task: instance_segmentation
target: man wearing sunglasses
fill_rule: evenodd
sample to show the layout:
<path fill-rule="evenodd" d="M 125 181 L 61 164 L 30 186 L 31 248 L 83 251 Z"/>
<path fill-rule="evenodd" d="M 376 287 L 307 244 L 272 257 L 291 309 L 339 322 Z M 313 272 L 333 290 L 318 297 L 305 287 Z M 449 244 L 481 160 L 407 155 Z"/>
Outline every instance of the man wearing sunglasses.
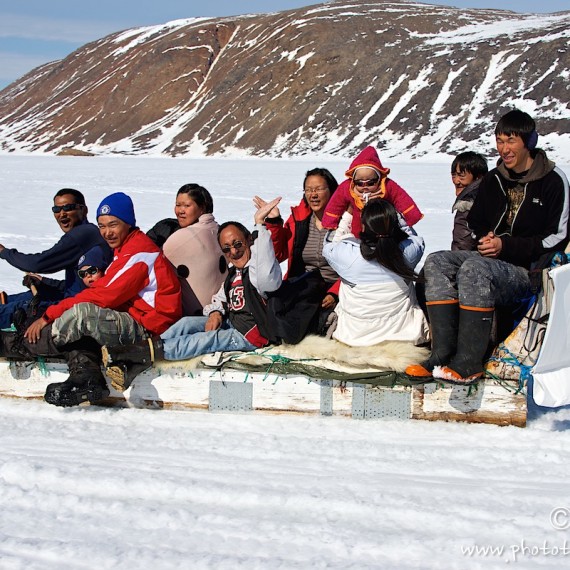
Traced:
<path fill-rule="evenodd" d="M 64 407 L 77 405 L 83 402 L 95 403 L 110 395 L 101 368 L 101 345 L 109 343 L 132 343 L 153 335 L 161 334 L 183 315 L 180 284 L 174 268 L 155 244 L 137 227 L 132 199 L 121 191 L 105 197 L 97 209 L 97 219 L 100 233 L 113 251 L 113 260 L 102 277 L 76 295 L 49 307 L 43 316 L 35 321 L 26 329 L 21 347 L 28 355 L 65 358 L 70 373 L 67 381 L 48 384 L 44 399 L 51 404 Z M 91 256 L 86 254 L 84 261 L 80 259 L 82 275 L 88 275 L 87 268 L 101 266 L 101 261 L 89 260 Z M 4 335 L 4 356 L 15 347 Z"/>
<path fill-rule="evenodd" d="M 100 234 L 98 228 L 87 220 L 88 209 L 83 194 L 77 190 L 65 187 L 56 193 L 52 210 L 55 219 L 64 234 L 54 246 L 40 253 L 23 253 L 15 249 L 9 249 L 0 243 L 0 257 L 16 268 L 29 274 L 24 277 L 23 284 L 38 291 L 36 299 L 31 291 L 5 296 L 5 304 L 0 305 L 0 328 L 7 328 L 11 325 L 14 312 L 18 309 L 28 310 L 33 299 L 34 310 L 41 312 L 49 305 L 76 294 L 86 287 L 76 272 L 78 260 L 89 250 L 95 246 L 101 246 L 108 263 L 111 258 L 111 251 Z M 38 274 L 52 274 L 65 270 L 65 278 L 60 280 L 43 277 Z"/>
<path fill-rule="evenodd" d="M 229 266 L 228 275 L 220 290 L 212 297 L 212 303 L 204 307 L 202 316 L 184 317 L 159 336 L 131 345 L 104 346 L 104 357 L 108 375 L 125 388 L 131 383 L 135 376 L 151 366 L 155 360 L 185 360 L 199 355 L 221 351 L 250 351 L 276 341 L 267 319 L 267 299 L 269 294 L 279 289 L 282 283 L 282 272 L 275 255 L 270 233 L 263 223 L 268 214 L 282 199 L 277 198 L 261 206 L 254 215 L 256 238 L 239 222 L 226 222 L 218 228 L 218 242 Z"/>

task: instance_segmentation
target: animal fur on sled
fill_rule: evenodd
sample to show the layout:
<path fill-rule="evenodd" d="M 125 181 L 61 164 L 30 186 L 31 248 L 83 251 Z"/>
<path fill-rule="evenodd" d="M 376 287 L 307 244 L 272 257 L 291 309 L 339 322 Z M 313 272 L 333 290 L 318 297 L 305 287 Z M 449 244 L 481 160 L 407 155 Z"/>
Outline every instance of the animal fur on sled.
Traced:
<path fill-rule="evenodd" d="M 305 365 L 328 369 L 341 370 L 345 372 L 361 372 L 365 370 L 403 372 L 408 365 L 426 360 L 429 355 L 429 350 L 404 342 L 388 341 L 369 347 L 351 347 L 335 340 L 317 336 L 309 336 L 296 345 L 282 345 L 263 348 L 250 352 L 235 352 L 217 353 L 194 358 L 186 361 L 158 362 L 154 366 L 163 370 L 175 368 L 190 371 L 201 365 L 217 367 L 229 360 L 252 366 L 267 365 L 272 357 L 279 356 L 295 361 L 302 361 Z"/>
<path fill-rule="evenodd" d="M 403 372 L 408 365 L 425 360 L 429 355 L 429 350 L 406 342 L 388 341 L 367 347 L 352 347 L 333 339 L 317 336 L 309 336 L 296 345 L 284 345 L 276 348 L 278 353 L 292 359 L 317 359 L 321 361 L 320 366 L 325 366 L 326 362 L 348 368 Z"/>

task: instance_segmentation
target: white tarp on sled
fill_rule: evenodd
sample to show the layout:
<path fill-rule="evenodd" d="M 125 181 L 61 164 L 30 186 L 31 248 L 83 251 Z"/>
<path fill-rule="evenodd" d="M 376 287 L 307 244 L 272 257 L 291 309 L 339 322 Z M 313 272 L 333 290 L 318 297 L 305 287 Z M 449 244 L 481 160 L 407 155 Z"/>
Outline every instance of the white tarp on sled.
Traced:
<path fill-rule="evenodd" d="M 538 360 L 532 371 L 534 382 L 533 394 L 535 402 L 539 405 L 549 407 L 557 407 L 570 404 L 570 264 L 551 269 L 550 276 L 553 280 L 554 290 L 548 325 Z"/>

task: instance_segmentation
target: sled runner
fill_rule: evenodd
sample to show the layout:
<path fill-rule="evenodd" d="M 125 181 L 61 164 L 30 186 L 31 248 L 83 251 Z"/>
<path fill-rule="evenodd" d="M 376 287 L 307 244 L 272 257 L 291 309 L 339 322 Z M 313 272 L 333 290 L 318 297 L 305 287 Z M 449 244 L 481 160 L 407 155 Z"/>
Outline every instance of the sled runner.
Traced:
<path fill-rule="evenodd" d="M 414 419 L 456 421 L 522 426 L 526 424 L 526 395 L 521 391 L 517 380 L 500 381 L 489 379 L 470 387 L 445 385 L 433 382 L 424 384 L 411 381 L 402 371 L 407 363 L 425 357 L 426 350 L 404 343 L 387 343 L 373 347 L 348 347 L 321 337 L 308 337 L 299 344 L 261 349 L 248 353 L 220 353 L 182 362 L 157 362 L 154 367 L 140 374 L 130 388 L 122 393 L 112 389 L 104 405 L 182 409 L 207 409 L 214 411 L 307 413 L 351 417 L 357 419 Z M 0 361 L 0 396 L 42 398 L 47 384 L 65 380 L 67 373 L 65 364 L 54 362 L 44 364 Z"/>

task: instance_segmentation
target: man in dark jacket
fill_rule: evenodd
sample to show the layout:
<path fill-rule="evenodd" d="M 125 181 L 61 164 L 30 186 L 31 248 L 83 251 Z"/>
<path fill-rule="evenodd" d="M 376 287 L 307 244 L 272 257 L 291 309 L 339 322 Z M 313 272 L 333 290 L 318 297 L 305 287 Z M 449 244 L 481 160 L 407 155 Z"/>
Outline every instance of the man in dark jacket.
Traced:
<path fill-rule="evenodd" d="M 96 245 L 101 247 L 105 255 L 107 264 L 111 259 L 111 251 L 95 225 L 88 222 L 87 217 L 88 211 L 83 194 L 77 190 L 66 188 L 56 192 L 52 209 L 56 221 L 64 233 L 63 237 L 51 248 L 40 253 L 30 254 L 22 253 L 15 249 L 9 249 L 0 243 L 0 257 L 16 268 L 32 274 L 24 277 L 24 284 L 35 286 L 40 303 L 44 307 L 74 295 L 85 288 L 83 281 L 77 276 L 76 268 L 79 258 Z M 0 328 L 10 327 L 14 311 L 19 308 L 27 308 L 33 297 L 31 291 L 5 296 L 5 303 L 0 306 Z M 54 273 L 65 270 L 65 280 L 59 280 L 42 277 L 40 273 Z"/>
<path fill-rule="evenodd" d="M 182 315 L 180 284 L 174 268 L 158 248 L 137 226 L 132 198 L 120 192 L 106 196 L 97 209 L 98 230 L 108 246 L 113 248 L 113 260 L 102 277 L 81 292 L 48 307 L 44 315 L 29 325 L 22 336 L 17 332 L 1 332 L 0 337 L 0 355 L 13 358 L 47 357 L 66 359 L 69 370 L 67 381 L 48 384 L 44 398 L 50 404 L 66 407 L 86 402 L 95 403 L 110 395 L 101 369 L 101 345 L 108 343 L 133 342 L 152 334 L 161 334 Z"/>
<path fill-rule="evenodd" d="M 483 375 L 483 358 L 487 348 L 495 305 L 509 305 L 529 295 L 530 289 L 529 268 L 545 254 L 563 250 L 568 243 L 569 187 L 566 175 L 536 146 L 538 138 L 534 121 L 528 114 L 514 109 L 499 120 L 495 132 L 499 161 L 497 167 L 485 176 L 467 220 L 478 241 L 477 251 L 439 252 L 429 255 L 424 266 L 427 306 L 432 332 L 432 352 L 428 361 L 410 366 L 406 371 L 410 376 L 443 378 L 457 383 L 471 383 Z"/>

